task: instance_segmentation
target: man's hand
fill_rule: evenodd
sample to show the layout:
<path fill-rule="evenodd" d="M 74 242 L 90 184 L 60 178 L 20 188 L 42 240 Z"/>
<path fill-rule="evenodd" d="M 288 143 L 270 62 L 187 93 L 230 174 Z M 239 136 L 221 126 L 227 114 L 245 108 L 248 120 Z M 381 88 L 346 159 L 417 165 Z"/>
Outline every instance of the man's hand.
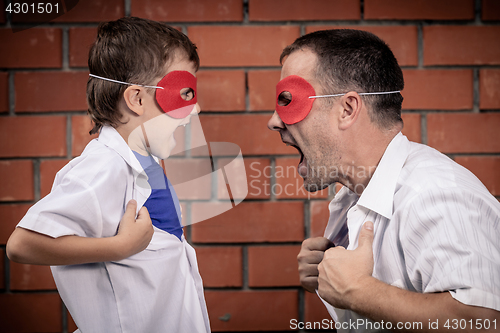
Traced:
<path fill-rule="evenodd" d="M 149 245 L 154 232 L 149 214 L 146 207 L 141 207 L 136 220 L 135 215 L 137 207 L 137 202 L 134 200 L 130 200 L 127 204 L 125 213 L 121 219 L 117 235 L 115 236 L 117 240 L 119 240 L 118 246 L 121 248 L 117 249 L 121 254 L 121 256 L 125 258 L 142 251 Z"/>
<path fill-rule="evenodd" d="M 314 292 L 318 287 L 318 264 L 322 261 L 325 251 L 329 248 L 333 246 L 333 244 L 328 238 L 320 237 L 306 239 L 302 244 L 301 250 L 297 257 L 300 280 L 303 287 L 310 292 Z"/>
<path fill-rule="evenodd" d="M 351 251 L 339 246 L 326 251 L 323 259 L 318 268 L 319 272 L 318 283 L 318 291 L 320 296 L 334 307 L 346 309 L 352 309 L 351 300 L 352 292 L 358 290 L 368 278 L 370 280 L 373 270 L 373 252 L 372 248 L 373 238 L 373 222 L 366 222 L 363 226 L 359 237 L 358 248 Z"/>

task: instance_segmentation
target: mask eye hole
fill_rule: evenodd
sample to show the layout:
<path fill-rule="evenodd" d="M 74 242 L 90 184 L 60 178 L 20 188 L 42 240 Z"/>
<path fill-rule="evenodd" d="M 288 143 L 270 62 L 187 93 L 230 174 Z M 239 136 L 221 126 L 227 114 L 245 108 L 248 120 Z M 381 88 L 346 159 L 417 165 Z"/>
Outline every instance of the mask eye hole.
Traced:
<path fill-rule="evenodd" d="M 292 97 L 291 93 L 287 91 L 282 91 L 278 96 L 277 100 L 277 104 L 280 106 L 286 106 L 292 101 Z"/>
<path fill-rule="evenodd" d="M 195 93 L 193 89 L 191 88 L 184 88 L 180 90 L 180 95 L 183 100 L 188 101 L 192 100 L 195 96 Z"/>

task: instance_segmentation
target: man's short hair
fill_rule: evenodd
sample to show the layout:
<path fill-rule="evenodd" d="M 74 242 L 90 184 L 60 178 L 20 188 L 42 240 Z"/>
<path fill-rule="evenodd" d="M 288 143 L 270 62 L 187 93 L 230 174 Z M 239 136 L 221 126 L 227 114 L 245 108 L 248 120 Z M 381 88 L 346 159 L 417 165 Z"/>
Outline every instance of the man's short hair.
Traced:
<path fill-rule="evenodd" d="M 297 50 L 308 49 L 314 52 L 318 59 L 315 75 L 323 87 L 323 91 L 315 92 L 319 94 L 332 94 L 352 91 L 361 92 L 382 92 L 403 90 L 404 86 L 403 74 L 394 55 L 386 43 L 372 33 L 358 30 L 344 29 L 333 29 L 314 32 L 298 38 L 295 42 L 284 49 L 279 61 L 283 63 L 284 58 Z M 402 121 L 401 116 L 401 107 L 403 98 L 399 92 L 391 94 L 362 96 L 371 107 L 369 114 L 371 121 L 377 124 L 380 128 L 387 129 Z"/>
<path fill-rule="evenodd" d="M 118 20 L 100 24 L 98 28 L 97 37 L 89 52 L 88 66 L 91 74 L 115 80 L 146 85 L 153 85 L 152 79 L 163 76 L 167 62 L 173 59 L 175 52 L 184 52 L 187 58 L 194 63 L 195 67 L 199 69 L 199 58 L 194 44 L 181 32 L 165 24 L 145 19 L 130 17 L 125 17 Z M 118 111 L 117 104 L 128 86 L 90 77 L 87 84 L 87 92 L 88 112 L 93 122 L 94 126 L 90 133 L 97 133 L 103 125 L 115 126 L 120 124 L 121 115 Z"/>

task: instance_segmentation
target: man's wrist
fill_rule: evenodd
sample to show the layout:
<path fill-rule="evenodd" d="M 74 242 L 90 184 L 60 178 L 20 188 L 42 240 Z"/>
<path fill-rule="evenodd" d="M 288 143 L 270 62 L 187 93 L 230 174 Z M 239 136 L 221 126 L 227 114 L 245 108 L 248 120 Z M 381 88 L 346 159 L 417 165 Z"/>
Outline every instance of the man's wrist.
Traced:
<path fill-rule="evenodd" d="M 371 276 L 365 276 L 367 277 L 360 278 L 354 286 L 349 292 L 347 299 L 348 308 L 353 311 L 357 313 L 364 313 L 363 304 L 367 305 L 366 304 L 368 299 L 370 299 L 375 293 L 377 286 L 381 282 L 375 278 Z"/>

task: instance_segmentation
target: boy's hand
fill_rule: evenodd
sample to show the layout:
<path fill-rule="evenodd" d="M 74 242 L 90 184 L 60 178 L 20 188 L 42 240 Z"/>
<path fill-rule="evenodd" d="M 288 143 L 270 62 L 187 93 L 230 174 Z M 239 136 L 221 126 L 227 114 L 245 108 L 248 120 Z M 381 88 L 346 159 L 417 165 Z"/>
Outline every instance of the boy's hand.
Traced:
<path fill-rule="evenodd" d="M 154 232 L 151 220 L 147 208 L 143 206 L 139 211 L 139 212 L 136 220 L 135 215 L 137 206 L 137 202 L 132 199 L 128 203 L 124 214 L 120 222 L 117 235 L 115 237 L 119 240 L 118 244 L 119 248 L 117 250 L 125 258 L 144 250 L 149 244 Z"/>
<path fill-rule="evenodd" d="M 314 292 L 318 287 L 318 277 L 319 273 L 318 268 L 318 264 L 322 261 L 325 251 L 329 248 L 333 246 L 333 243 L 328 239 L 324 237 L 307 238 L 302 244 L 301 250 L 297 256 L 300 281 L 303 288 L 310 292 Z"/>

